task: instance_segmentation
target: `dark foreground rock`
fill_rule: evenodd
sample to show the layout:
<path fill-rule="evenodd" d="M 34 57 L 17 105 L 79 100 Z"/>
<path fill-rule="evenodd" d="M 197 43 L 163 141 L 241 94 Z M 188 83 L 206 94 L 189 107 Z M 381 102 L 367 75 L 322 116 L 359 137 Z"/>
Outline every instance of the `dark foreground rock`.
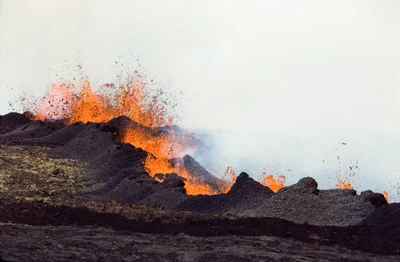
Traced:
<path fill-rule="evenodd" d="M 52 226 L 41 226 L 0 224 L 1 233 L 0 237 L 2 256 L 7 261 L 137 261 L 147 261 L 206 262 L 211 261 L 220 262 L 243 261 L 328 261 L 398 261 L 399 256 L 393 255 L 372 254 L 361 251 L 357 251 L 337 245 L 328 246 L 271 236 L 192 236 L 186 233 L 170 234 L 146 234 L 134 232 L 119 231 L 108 228 L 98 227 Z"/>
<path fill-rule="evenodd" d="M 121 214 L 95 211 L 84 207 L 78 207 L 56 206 L 39 201 L 15 201 L 3 198 L 0 207 L 0 222 L 23 224 L 43 227 L 44 232 L 50 226 L 75 226 L 80 228 L 88 226 L 110 228 L 120 232 L 126 236 L 132 233 L 160 234 L 172 238 L 178 234 L 184 234 L 195 237 L 209 237 L 228 236 L 232 239 L 248 236 L 272 236 L 292 241 L 298 241 L 313 245 L 317 249 L 326 246 L 338 246 L 344 249 L 357 250 L 373 254 L 394 255 L 400 256 L 400 237 L 392 238 L 390 233 L 379 225 L 363 225 L 348 227 L 323 227 L 308 225 L 301 225 L 277 218 L 254 218 L 218 217 L 214 216 L 206 217 L 192 215 L 184 217 L 165 210 L 162 217 L 170 219 L 151 218 L 143 219 L 145 214 L 140 214 L 137 218 L 133 217 L 129 218 Z M 1 251 L 5 250 L 0 246 Z M 148 208 L 147 212 L 152 211 Z"/>

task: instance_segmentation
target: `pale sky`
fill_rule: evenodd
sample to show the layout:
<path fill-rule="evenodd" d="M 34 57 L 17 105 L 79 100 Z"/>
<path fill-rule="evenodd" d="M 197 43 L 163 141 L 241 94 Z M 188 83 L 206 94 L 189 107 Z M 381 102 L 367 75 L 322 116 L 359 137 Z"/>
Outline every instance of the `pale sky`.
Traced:
<path fill-rule="evenodd" d="M 337 156 L 345 167 L 357 161 L 364 163 L 353 180 L 361 189 L 387 190 L 395 197 L 400 198 L 392 186 L 400 182 L 400 102 L 400 1 L 393 0 L 327 1 L 203 1 L 108 1 L 0 0 L 0 115 L 10 111 L 8 104 L 23 94 L 30 94 L 38 97 L 43 96 L 50 84 L 59 81 L 77 81 L 87 75 L 93 86 L 116 81 L 131 71 L 139 68 L 160 87 L 183 93 L 179 99 L 183 113 L 177 123 L 188 128 L 227 131 L 216 143 L 212 156 L 221 157 L 221 167 L 229 163 L 239 169 L 249 168 L 256 173 L 268 166 L 287 176 L 289 182 L 295 182 L 304 175 L 311 175 L 326 187 L 333 187 L 335 173 L 342 173 Z M 347 141 L 346 147 L 339 144 Z"/>

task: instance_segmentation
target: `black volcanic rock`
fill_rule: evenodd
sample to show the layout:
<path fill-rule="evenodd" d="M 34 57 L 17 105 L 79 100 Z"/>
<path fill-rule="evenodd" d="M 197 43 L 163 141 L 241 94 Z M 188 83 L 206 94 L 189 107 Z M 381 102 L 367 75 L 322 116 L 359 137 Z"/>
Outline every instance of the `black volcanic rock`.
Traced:
<path fill-rule="evenodd" d="M 117 133 L 125 129 L 130 126 L 133 122 L 129 117 L 124 116 L 120 116 L 111 120 L 106 123 L 102 123 L 99 125 L 99 129 L 102 131 L 109 133 Z"/>
<path fill-rule="evenodd" d="M 367 201 L 368 201 L 373 205 L 376 207 L 380 207 L 384 205 L 387 205 L 388 203 L 386 199 L 383 194 L 379 193 L 374 193 L 373 191 L 369 190 L 361 192 L 361 197 L 362 197 Z"/>
<path fill-rule="evenodd" d="M 148 153 L 140 148 L 137 148 L 129 144 L 122 144 L 115 147 L 111 147 L 108 151 L 92 161 L 91 162 L 92 165 L 99 168 L 101 171 L 99 174 L 101 179 L 110 177 L 118 172 L 127 168 L 135 168 L 141 172 L 145 172 L 143 164 L 148 154 Z"/>
<path fill-rule="evenodd" d="M 90 198 L 96 200 L 113 200 L 117 201 L 121 203 L 136 203 L 144 199 L 155 192 L 155 186 L 159 183 L 152 178 L 145 172 L 141 169 L 133 168 L 127 168 L 122 170 L 115 175 L 111 176 L 108 181 L 97 189 L 92 189 L 90 193 Z"/>
<path fill-rule="evenodd" d="M 0 134 L 4 134 L 12 131 L 20 126 L 28 123 L 32 121 L 27 117 L 25 115 L 13 112 L 0 117 Z"/>
<path fill-rule="evenodd" d="M 147 156 L 147 152 L 144 151 L 129 144 L 122 144 L 117 141 L 114 135 L 101 131 L 98 124 L 92 123 L 88 123 L 82 131 L 73 139 L 65 145 L 54 150 L 54 153 L 60 156 L 70 158 L 82 160 L 88 163 L 90 172 L 96 181 L 104 181 L 110 178 L 126 168 L 136 168 L 141 169 L 140 172 L 144 172 L 143 162 Z"/>
<path fill-rule="evenodd" d="M 53 145 L 57 145 L 62 146 L 68 143 L 76 137 L 85 127 L 86 126 L 81 123 L 74 123 L 76 124 L 69 125 L 58 130 L 46 136 L 30 140 L 30 142 L 36 144 Z"/>
<path fill-rule="evenodd" d="M 256 181 L 254 179 L 250 178 L 248 174 L 244 172 L 242 172 L 237 178 L 237 180 L 228 193 L 228 195 L 237 197 L 238 198 L 249 197 L 247 196 L 253 197 L 253 195 L 261 196 L 266 198 L 270 198 L 275 193 L 270 189 L 262 185 Z"/>
<path fill-rule="evenodd" d="M 0 135 L 0 140 L 9 142 L 14 143 L 22 143 L 31 144 L 35 142 L 35 139 L 44 137 L 49 135 L 60 129 L 64 128 L 65 124 L 61 121 L 48 122 L 44 122 L 37 120 L 35 120 L 19 126 L 11 131 Z"/>
<path fill-rule="evenodd" d="M 185 155 L 182 159 L 184 168 L 185 168 L 188 173 L 193 177 L 194 177 L 197 182 L 205 183 L 210 185 L 210 186 L 216 190 L 219 188 L 220 179 L 217 178 L 210 173 L 202 166 L 195 159 L 189 155 Z"/>
<path fill-rule="evenodd" d="M 55 156 L 77 159 L 86 162 L 88 166 L 86 174 L 88 181 L 91 181 L 92 185 L 81 192 L 88 198 L 94 200 L 113 200 L 123 203 L 141 203 L 151 205 L 162 206 L 172 208 L 188 197 L 184 187 L 184 179 L 174 174 L 161 174 L 166 181 L 160 183 L 154 180 L 146 171 L 143 164 L 148 155 L 148 153 L 129 144 L 120 143 L 115 136 L 115 132 L 119 132 L 115 126 L 123 126 L 123 122 L 131 123 L 130 119 L 121 117 L 112 122 L 108 127 L 102 124 L 92 123 L 85 124 L 82 130 L 71 140 L 63 146 L 53 150 Z"/>
<path fill-rule="evenodd" d="M 211 196 L 194 196 L 184 201 L 177 206 L 177 210 L 184 210 L 197 212 L 230 213 L 241 216 L 248 217 L 276 217 L 299 223 L 318 225 L 345 226 L 357 224 L 374 211 L 377 207 L 372 202 L 376 201 L 381 205 L 386 206 L 378 194 L 374 193 L 365 193 L 361 196 L 357 194 L 355 190 L 351 189 L 346 189 L 318 190 L 317 183 L 313 178 L 307 177 L 302 179 L 296 184 L 282 188 L 275 194 L 267 187 L 263 186 L 251 178 L 245 173 L 241 173 L 235 183 L 227 194 L 223 194 Z"/>
<path fill-rule="evenodd" d="M 226 194 L 220 194 L 218 195 L 200 195 L 192 196 L 183 201 L 177 205 L 175 209 L 182 211 L 188 211 L 202 213 L 229 213 L 230 203 L 229 199 Z"/>
<path fill-rule="evenodd" d="M 124 131 L 128 129 L 136 130 L 140 130 L 141 131 L 149 136 L 153 136 L 153 137 L 157 136 L 157 132 L 152 129 L 152 128 L 144 126 L 134 121 L 133 121 L 128 117 L 124 116 L 120 116 L 120 117 L 115 118 L 106 123 L 101 123 L 99 124 L 99 128 L 100 130 L 105 132 L 114 134 L 118 137 L 123 134 Z"/>
<path fill-rule="evenodd" d="M 376 209 L 369 215 L 363 220 L 361 224 L 376 225 L 380 225 L 384 224 L 387 225 L 391 225 L 399 229 L 400 231 L 400 203 L 391 203 L 393 204 L 384 205 Z"/>
<path fill-rule="evenodd" d="M 175 174 L 161 174 L 165 180 L 161 183 L 156 181 L 145 172 L 141 172 L 132 168 L 123 170 L 113 177 L 102 187 L 95 191 L 91 192 L 92 197 L 90 198 L 97 200 L 115 200 L 121 203 L 137 203 L 152 206 L 160 206 L 173 209 L 181 202 L 189 198 L 184 187 L 185 183 L 184 184 L 185 179 Z"/>
<path fill-rule="evenodd" d="M 150 195 L 138 203 L 153 206 L 160 206 L 172 209 L 174 209 L 182 202 L 186 200 L 191 198 L 192 196 L 186 195 L 186 190 L 184 187 L 186 179 L 179 176 L 173 173 L 169 174 L 165 174 L 165 180 L 161 183 L 157 184 L 157 187 L 154 188 L 154 192 Z"/>
<path fill-rule="evenodd" d="M 364 225 L 371 226 L 371 231 L 377 235 L 382 234 L 386 234 L 390 236 L 392 240 L 400 242 L 400 203 L 391 203 L 393 204 L 384 205 L 376 209 L 363 220 L 359 225 Z"/>
<path fill-rule="evenodd" d="M 364 197 L 356 194 L 356 190 L 349 189 L 318 190 L 316 181 L 310 177 L 301 179 L 298 183 L 291 186 L 285 187 L 280 190 L 267 201 L 265 201 L 255 208 L 249 208 L 245 207 L 241 210 L 236 211 L 238 215 L 246 216 L 267 217 L 277 217 L 298 223 L 306 223 L 314 225 L 326 225 L 343 226 L 354 225 L 358 223 L 364 218 L 374 211 L 376 207 L 368 200 Z"/>
<path fill-rule="evenodd" d="M 229 201 L 229 205 L 228 212 L 235 214 L 239 212 L 245 208 L 254 209 L 258 208 L 261 204 L 271 198 L 275 193 L 269 188 L 252 179 L 247 173 L 243 172 L 237 177 L 237 179 L 235 183 L 227 194 Z"/>
<path fill-rule="evenodd" d="M 184 193 L 186 193 L 186 191 L 184 188 L 185 183 L 186 179 L 182 177 L 181 177 L 174 173 L 169 173 L 171 174 L 162 174 L 163 176 L 163 182 L 160 184 L 165 188 L 178 188 Z"/>
<path fill-rule="evenodd" d="M 104 155 L 108 155 L 108 154 L 116 149 L 120 145 L 116 139 L 113 135 L 99 130 L 98 124 L 94 123 L 89 123 L 84 126 L 82 131 L 78 134 L 68 143 L 61 147 L 57 148 L 54 152 L 61 155 L 63 157 L 89 161 L 95 160 Z"/>
<path fill-rule="evenodd" d="M 282 196 L 280 195 L 285 195 L 286 192 L 300 194 L 318 194 L 319 190 L 317 189 L 318 185 L 318 184 L 313 178 L 309 177 L 307 177 L 300 179 L 297 183 L 291 186 L 284 187 L 277 192 L 277 197 Z"/>
<path fill-rule="evenodd" d="M 246 207 L 251 208 L 270 198 L 274 194 L 272 190 L 262 185 L 251 178 L 246 173 L 242 172 L 238 177 L 235 183 L 227 194 L 223 194 L 210 196 L 195 196 L 186 200 L 177 206 L 177 209 L 182 210 L 198 212 L 217 213 L 232 213 L 234 214 Z"/>

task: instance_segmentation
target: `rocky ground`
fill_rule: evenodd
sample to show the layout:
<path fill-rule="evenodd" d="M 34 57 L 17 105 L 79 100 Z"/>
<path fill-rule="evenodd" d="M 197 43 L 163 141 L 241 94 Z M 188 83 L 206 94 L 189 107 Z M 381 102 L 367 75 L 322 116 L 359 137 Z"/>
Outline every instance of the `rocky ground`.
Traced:
<path fill-rule="evenodd" d="M 192 236 L 185 233 L 171 234 L 148 234 L 126 231 L 118 231 L 102 227 L 50 226 L 35 226 L 20 224 L 0 224 L 3 258 L 8 261 L 205 261 L 338 261 L 398 261 L 399 257 L 394 255 L 376 255 L 349 249 L 335 245 L 321 245 L 317 243 L 298 241 L 292 238 L 281 238 L 267 235 L 261 236 L 212 236 L 202 237 Z"/>
<path fill-rule="evenodd" d="M 116 135 L 121 125 L 129 123 L 128 119 L 117 119 L 105 124 L 77 124 L 66 127 L 61 121 L 47 122 L 31 121 L 19 113 L 0 117 L 0 256 L 3 261 L 68 261 L 73 260 L 96 261 L 331 261 L 400 261 L 400 204 L 387 204 L 382 195 L 371 192 L 364 192 L 359 195 L 353 190 L 319 190 L 316 181 L 311 178 L 304 178 L 294 185 L 284 188 L 275 194 L 268 188 L 261 185 L 243 172 L 229 193 L 212 196 L 189 196 L 185 194 L 183 179 L 171 174 L 162 184 L 148 176 L 141 163 L 148 153 L 132 146 L 119 143 Z M 183 161 L 203 179 L 213 184 L 216 180 L 193 159 L 188 156 Z"/>

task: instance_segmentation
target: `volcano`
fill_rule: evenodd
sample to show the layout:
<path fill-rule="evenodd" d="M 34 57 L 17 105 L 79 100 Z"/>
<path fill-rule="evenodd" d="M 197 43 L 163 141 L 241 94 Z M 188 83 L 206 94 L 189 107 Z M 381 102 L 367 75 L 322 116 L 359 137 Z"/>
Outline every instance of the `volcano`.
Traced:
<path fill-rule="evenodd" d="M 42 261 L 51 259 L 59 261 L 82 258 L 86 260 L 167 261 L 189 261 L 207 261 L 213 257 L 220 261 L 256 261 L 263 260 L 276 261 L 289 260 L 294 261 L 313 260 L 359 261 L 364 260 L 397 261 L 400 257 L 400 207 L 398 203 L 388 204 L 383 194 L 367 191 L 359 193 L 352 189 L 319 190 L 317 181 L 310 177 L 301 178 L 296 184 L 273 190 L 242 172 L 230 182 L 212 175 L 188 153 L 179 158 L 172 154 L 155 154 L 168 141 L 177 141 L 181 152 L 200 142 L 177 126 L 147 126 L 126 116 L 119 116 L 103 122 L 78 121 L 74 122 L 69 119 L 34 119 L 31 114 L 10 113 L 0 117 L 0 183 L 1 258 L 6 261 L 24 260 L 28 257 Z M 65 252 L 58 252 L 61 245 Z"/>

